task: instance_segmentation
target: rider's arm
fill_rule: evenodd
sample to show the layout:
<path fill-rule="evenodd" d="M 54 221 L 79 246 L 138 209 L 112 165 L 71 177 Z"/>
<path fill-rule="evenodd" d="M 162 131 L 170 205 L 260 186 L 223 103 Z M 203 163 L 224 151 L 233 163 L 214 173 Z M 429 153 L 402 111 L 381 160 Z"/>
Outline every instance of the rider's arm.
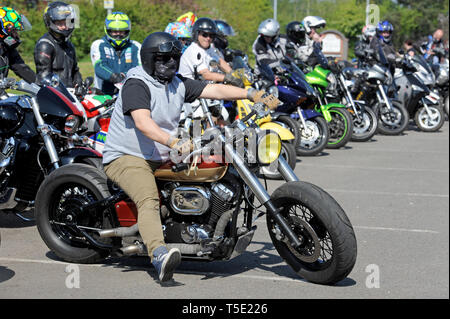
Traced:
<path fill-rule="evenodd" d="M 106 56 L 101 48 L 104 41 L 102 40 L 95 40 L 91 46 L 90 54 L 92 63 L 94 67 L 95 75 L 99 78 L 103 80 L 109 81 L 110 77 L 114 73 L 112 69 L 107 66 L 106 60 Z"/>
<path fill-rule="evenodd" d="M 136 109 L 130 112 L 136 126 L 145 136 L 154 141 L 164 145 L 167 145 L 170 136 L 171 135 L 161 129 L 151 117 L 151 111 L 148 109 Z"/>
<path fill-rule="evenodd" d="M 36 67 L 37 79 L 38 84 L 45 78 L 53 74 L 53 66 L 52 68 L 53 58 L 54 54 L 55 54 L 53 45 L 45 41 L 41 41 L 37 43 L 35 48 L 34 57 Z"/>
<path fill-rule="evenodd" d="M 215 99 L 220 100 L 238 100 L 247 99 L 247 90 L 238 87 L 226 85 L 218 84 L 208 84 L 203 90 L 199 98 Z"/>
<path fill-rule="evenodd" d="M 17 75 L 29 83 L 34 83 L 36 80 L 36 75 L 34 71 L 27 65 L 25 63 L 20 55 L 16 49 L 13 49 L 9 54 L 9 58 L 10 66 L 11 70 Z"/>
<path fill-rule="evenodd" d="M 220 82 L 224 82 L 225 78 L 225 75 L 223 74 L 212 72 L 207 69 L 204 69 L 197 72 L 199 73 L 197 74 L 201 75 L 204 80 L 209 81 Z"/>

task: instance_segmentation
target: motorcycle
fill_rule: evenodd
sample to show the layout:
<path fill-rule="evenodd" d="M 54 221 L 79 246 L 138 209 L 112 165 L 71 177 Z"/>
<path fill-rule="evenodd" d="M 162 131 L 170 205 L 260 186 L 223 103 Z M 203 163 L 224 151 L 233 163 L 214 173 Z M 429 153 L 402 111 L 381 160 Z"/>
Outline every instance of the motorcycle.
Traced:
<path fill-rule="evenodd" d="M 315 103 L 314 109 L 323 115 L 328 124 L 330 135 L 329 140 L 327 144 L 327 148 L 337 149 L 345 146 L 351 138 L 353 130 L 352 117 L 344 105 L 336 103 L 325 104 L 321 98 L 321 94 L 316 84 L 312 86 L 315 99 L 314 103 Z M 288 77 L 290 81 L 288 85 L 295 87 L 302 86 L 306 81 L 306 85 L 310 85 L 305 74 L 303 72 L 297 65 L 293 59 L 286 57 L 286 59 L 282 65 L 288 72 Z M 310 75 L 310 80 L 313 78 Z M 315 80 L 313 83 L 317 83 Z"/>
<path fill-rule="evenodd" d="M 361 61 L 362 68 L 357 69 L 340 64 L 341 71 L 346 80 L 348 85 L 352 86 L 352 90 L 356 92 L 355 102 L 364 101 L 365 105 L 372 108 L 378 119 L 377 132 L 384 135 L 397 135 L 401 134 L 407 129 L 409 121 L 409 114 L 403 103 L 396 98 L 397 94 L 393 76 L 387 67 L 377 63 L 373 57 L 373 50 L 369 49 L 367 52 L 367 61 Z"/>
<path fill-rule="evenodd" d="M 440 96 L 430 90 L 435 86 L 435 76 L 429 65 L 423 56 L 417 54 L 412 57 L 408 55 L 404 55 L 403 59 L 397 61 L 397 67 L 395 77 L 395 82 L 398 87 L 398 97 L 408 110 L 410 116 L 414 119 L 415 123 L 420 130 L 426 132 L 434 132 L 439 130 L 444 124 L 444 113 L 440 105 Z"/>
<path fill-rule="evenodd" d="M 445 63 L 440 64 L 439 70 L 436 79 L 436 86 L 437 92 L 440 96 L 441 98 L 441 102 L 443 106 L 443 109 L 448 118 L 449 116 L 449 84 L 448 86 L 449 78 L 449 63 L 448 56 L 445 60 Z"/>
<path fill-rule="evenodd" d="M 281 141 L 276 132 L 261 130 L 252 119 L 264 118 L 268 114 L 264 105 L 255 104 L 252 111 L 244 119 L 237 119 L 231 124 L 222 128 L 211 126 L 194 143 L 196 149 L 176 164 L 170 161 L 154 172 L 161 195 L 161 217 L 166 246 L 180 249 L 183 259 L 204 261 L 229 260 L 241 254 L 249 245 L 256 230 L 255 219 L 265 214 L 270 237 L 278 253 L 301 277 L 314 283 L 333 284 L 345 278 L 351 272 L 356 260 L 356 238 L 350 222 L 344 211 L 332 197 L 319 187 L 299 180 L 286 161 L 280 155 Z M 60 258 L 65 261 L 79 263 L 99 262 L 108 256 L 148 255 L 138 232 L 136 207 L 123 191 L 111 191 L 104 173 L 96 168 L 80 164 L 61 167 L 52 172 L 39 189 L 36 202 L 36 217 L 38 230 L 46 245 Z M 278 160 L 278 169 L 286 182 L 271 195 L 265 190 L 256 175 L 262 165 L 268 165 Z M 210 124 L 214 123 L 208 108 L 201 104 Z M 234 146 L 241 143 L 246 147 L 238 152 Z M 262 205 L 267 209 L 254 216 Z M 263 203 L 259 208 L 255 202 Z M 211 150 L 219 150 L 211 155 Z M 256 145 L 248 142 L 253 139 Z"/>
<path fill-rule="evenodd" d="M 49 84 L 41 87 L 23 81 L 17 82 L 13 79 L 7 78 L 0 81 L 0 89 L 13 89 L 26 94 L 13 96 L 0 101 L 0 210 L 4 212 L 11 212 L 26 220 L 20 213 L 32 208 L 35 203 L 35 198 L 39 186 L 52 171 L 64 165 L 75 163 L 84 163 L 90 165 L 98 165 L 101 161 L 101 154 L 85 146 L 88 137 L 78 135 L 83 129 L 82 124 L 84 115 L 70 99 L 70 95 L 56 77 Z"/>
<path fill-rule="evenodd" d="M 264 64 L 259 67 L 261 73 L 258 80 L 255 84 L 256 88 L 264 90 L 276 96 L 281 100 L 282 104 L 277 108 L 277 112 L 290 114 L 290 117 L 297 121 L 300 128 L 300 134 L 299 138 L 300 142 L 296 150 L 298 156 L 313 156 L 322 152 L 325 148 L 329 140 L 329 130 L 327 122 L 322 115 L 314 109 L 313 101 L 315 97 L 315 94 L 311 87 L 304 81 L 300 81 L 296 87 L 285 86 L 280 83 L 271 69 Z M 305 106 L 310 108 L 304 109 Z"/>
<path fill-rule="evenodd" d="M 339 68 L 335 67 L 333 71 L 325 69 L 318 65 L 305 74 L 307 82 L 311 85 L 318 91 L 320 104 L 327 104 L 330 102 L 341 103 L 346 106 L 352 117 L 353 129 L 351 140 L 357 142 L 364 142 L 370 140 L 377 132 L 378 121 L 374 112 L 361 100 L 355 100 L 351 91 L 354 82 L 347 80 Z"/>
<path fill-rule="evenodd" d="M 282 141 L 281 154 L 290 166 L 293 171 L 296 165 L 296 147 L 299 143 L 299 127 L 296 121 L 294 120 L 287 114 L 278 112 L 271 112 L 265 117 L 254 122 L 263 130 L 271 130 L 276 132 L 280 137 Z M 242 56 L 235 56 L 233 59 L 234 76 L 242 80 L 246 88 L 250 88 L 254 82 L 253 72 L 248 68 L 247 68 Z M 245 118 L 251 111 L 253 103 L 249 100 L 238 100 L 235 107 L 237 111 L 237 116 L 241 119 Z M 271 179 L 280 179 L 281 177 L 276 167 L 272 165 L 261 167 L 261 175 Z"/>

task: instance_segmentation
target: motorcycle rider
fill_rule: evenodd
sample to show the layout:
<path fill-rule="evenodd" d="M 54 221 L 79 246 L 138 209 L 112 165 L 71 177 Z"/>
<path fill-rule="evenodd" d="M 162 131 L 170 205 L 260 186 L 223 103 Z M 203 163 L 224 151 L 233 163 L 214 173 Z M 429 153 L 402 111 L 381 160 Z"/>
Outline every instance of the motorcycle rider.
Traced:
<path fill-rule="evenodd" d="M 248 98 L 256 102 L 262 102 L 274 109 L 280 103 L 275 97 L 253 89 L 246 90 L 236 87 L 197 81 L 176 74 L 181 56 L 182 44 L 173 36 L 164 32 L 154 32 L 144 40 L 140 53 L 142 64 L 130 70 L 116 102 L 112 116 L 103 156 L 104 169 L 108 177 L 117 184 L 127 193 L 137 206 L 139 231 L 161 282 L 169 280 L 181 260 L 180 251 L 176 248 L 168 250 L 164 242 L 160 214 L 158 190 L 155 181 L 154 172 L 163 162 L 168 160 L 170 155 L 188 154 L 193 148 L 192 141 L 179 139 L 176 133 L 183 104 L 201 98 L 234 100 Z"/>
<path fill-rule="evenodd" d="M 363 27 L 362 32 L 360 39 L 355 45 L 354 51 L 355 55 L 358 59 L 359 66 L 361 66 L 362 62 L 368 60 L 372 58 L 371 51 L 370 44 L 372 40 L 376 35 L 376 28 L 374 25 L 368 24 Z"/>
<path fill-rule="evenodd" d="M 104 93 L 111 95 L 115 94 L 119 91 L 115 86 L 115 84 L 122 82 L 128 70 L 140 64 L 140 58 L 139 51 L 141 46 L 139 42 L 130 39 L 131 26 L 131 22 L 128 16 L 122 12 L 114 12 L 106 17 L 104 26 L 105 36 L 101 39 L 94 41 L 91 46 L 90 53 L 95 72 L 95 86 Z"/>
<path fill-rule="evenodd" d="M 246 56 L 243 52 L 239 50 L 233 50 L 229 48 L 229 37 L 235 36 L 236 34 L 234 30 L 231 25 L 229 25 L 226 21 L 220 20 L 215 20 L 216 25 L 218 30 L 218 33 L 212 45 L 214 47 L 216 54 L 223 58 L 226 62 L 231 63 L 234 56 Z"/>
<path fill-rule="evenodd" d="M 222 83 L 243 87 L 242 80 L 234 77 L 232 74 L 232 69 L 224 59 L 219 57 L 214 51 L 213 47 L 211 46 L 218 33 L 217 27 L 212 19 L 203 17 L 197 20 L 194 25 L 192 30 L 193 42 L 186 50 L 181 57 L 179 69 L 179 73 L 184 77 L 195 79 L 201 76 L 203 80 Z M 217 68 L 224 73 L 213 72 L 209 69 L 212 64 L 217 65 Z"/>
<path fill-rule="evenodd" d="M 392 40 L 394 29 L 393 25 L 389 21 L 385 20 L 377 24 L 376 31 L 377 36 L 372 39 L 370 46 L 374 51 L 376 60 L 383 65 L 388 66 L 394 75 L 395 67 L 396 52 L 393 46 Z"/>
<path fill-rule="evenodd" d="M 76 16 L 74 8 L 72 6 L 60 1 L 56 1 L 48 5 L 44 12 L 43 19 L 48 32 L 41 37 L 36 44 L 34 54 L 34 58 L 36 66 L 38 84 L 44 79 L 54 74 L 58 75 L 62 83 L 67 87 L 76 87 L 82 84 L 82 77 L 78 67 L 75 48 L 71 42 L 70 37 L 75 27 L 75 20 Z"/>
<path fill-rule="evenodd" d="M 418 47 L 421 53 L 432 65 L 436 65 L 441 63 L 442 58 L 444 58 L 447 51 L 448 54 L 448 48 L 445 44 L 443 40 L 444 32 L 442 29 L 437 29 L 434 33 L 419 41 L 416 46 Z"/>
<path fill-rule="evenodd" d="M 323 18 L 316 16 L 307 16 L 301 22 L 297 21 L 293 21 L 286 26 L 286 33 L 289 40 L 287 47 L 288 54 L 292 57 L 292 53 L 298 59 L 304 63 L 312 67 L 318 64 L 324 68 L 328 68 L 328 62 L 322 51 L 321 44 L 323 37 L 316 30 L 326 26 L 326 22 Z"/>
<path fill-rule="evenodd" d="M 175 21 L 177 22 L 173 22 L 169 23 L 165 29 L 165 32 L 169 33 L 179 40 L 183 45 L 183 49 L 182 52 L 183 54 L 190 45 L 192 41 L 192 34 L 191 27 L 189 27 L 183 22 Z"/>
<path fill-rule="evenodd" d="M 252 49 L 256 59 L 255 73 L 260 73 L 259 66 L 266 65 L 272 69 L 277 73 L 284 72 L 279 63 L 285 58 L 286 52 L 286 47 L 287 41 L 286 37 L 280 36 L 280 24 L 275 19 L 269 19 L 262 21 L 258 28 L 258 36 L 253 44 Z"/>
<path fill-rule="evenodd" d="M 31 29 L 31 25 L 25 16 L 21 15 L 15 10 L 13 8 L 5 7 L 1 7 L 0 12 L 0 78 L 7 77 L 10 68 L 17 75 L 29 83 L 35 82 L 36 78 L 35 72 L 26 64 L 16 49 L 21 43 L 19 35 L 19 32 Z"/>

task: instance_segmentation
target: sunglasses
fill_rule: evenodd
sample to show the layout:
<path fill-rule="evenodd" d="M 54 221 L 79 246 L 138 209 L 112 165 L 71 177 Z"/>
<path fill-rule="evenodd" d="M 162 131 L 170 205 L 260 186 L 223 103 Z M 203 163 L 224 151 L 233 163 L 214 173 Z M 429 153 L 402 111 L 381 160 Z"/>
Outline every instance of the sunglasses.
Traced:
<path fill-rule="evenodd" d="M 203 32 L 198 33 L 203 37 L 208 38 L 208 37 L 212 39 L 213 39 L 217 36 L 213 33 Z"/>

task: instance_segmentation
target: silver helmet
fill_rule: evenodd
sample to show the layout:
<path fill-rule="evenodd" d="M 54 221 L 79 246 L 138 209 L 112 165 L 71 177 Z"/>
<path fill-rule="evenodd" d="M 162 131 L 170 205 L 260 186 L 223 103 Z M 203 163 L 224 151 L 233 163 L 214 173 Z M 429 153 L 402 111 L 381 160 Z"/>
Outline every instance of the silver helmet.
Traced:
<path fill-rule="evenodd" d="M 258 34 L 262 34 L 262 35 L 270 37 L 274 37 L 279 35 L 280 27 L 280 25 L 276 20 L 272 19 L 269 19 L 265 20 L 259 25 L 258 30 Z"/>

